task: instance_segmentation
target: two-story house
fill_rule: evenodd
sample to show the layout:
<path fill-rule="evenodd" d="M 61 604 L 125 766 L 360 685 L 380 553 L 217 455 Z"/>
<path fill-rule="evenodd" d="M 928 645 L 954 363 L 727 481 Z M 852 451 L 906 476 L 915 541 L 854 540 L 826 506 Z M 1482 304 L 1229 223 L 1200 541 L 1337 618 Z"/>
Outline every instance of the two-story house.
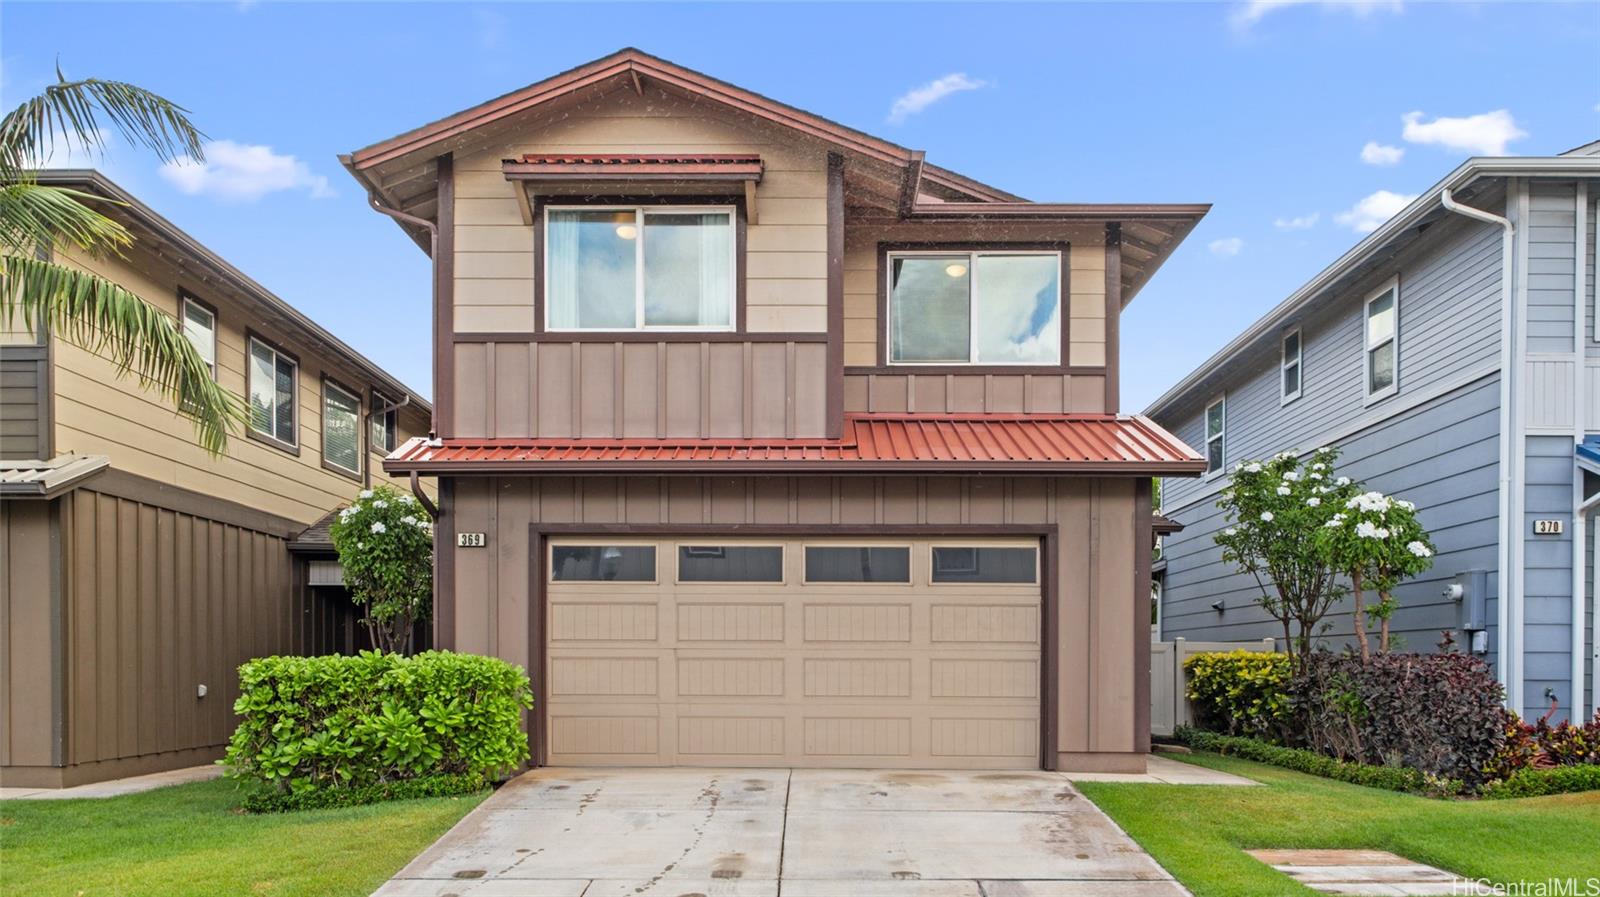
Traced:
<path fill-rule="evenodd" d="M 536 762 L 566 765 L 997 767 L 1142 770 L 1148 743 L 1148 573 L 1152 475 L 1200 472 L 1200 456 L 1145 419 L 1118 414 L 1118 315 L 1206 210 L 1207 206 L 1036 204 L 924 162 L 924 155 L 630 48 L 345 156 L 346 168 L 434 259 L 436 400 L 433 438 L 409 441 L 386 461 L 388 471 L 439 478 L 436 644 L 526 664 L 537 695 L 529 729 Z"/>
<path fill-rule="evenodd" d="M 1299 289 L 1151 405 L 1145 413 L 1203 451 L 1208 463 L 1203 478 L 1162 482 L 1162 512 L 1185 526 L 1166 538 L 1157 574 L 1160 637 L 1226 640 L 1282 636 L 1255 603 L 1257 583 L 1224 563 L 1212 536 L 1225 524 L 1215 504 L 1232 468 L 1242 460 L 1337 445 L 1343 472 L 1416 504 L 1439 550 L 1432 571 L 1400 587 L 1393 625 L 1409 650 L 1434 650 L 1444 629 L 1453 631 L 1457 649 L 1477 652 L 1494 664 L 1512 708 L 1539 716 L 1555 699 L 1562 715 L 1587 716 L 1596 705 L 1593 514 L 1600 488 L 1600 334 L 1595 328 L 1596 199 L 1600 196 L 1600 142 L 1557 157 L 1471 158 Z M 1329 645 L 1336 647 L 1353 638 L 1348 599 L 1330 618 Z"/>
<path fill-rule="evenodd" d="M 37 180 L 99 197 L 98 209 L 126 226 L 136 241 L 124 255 L 94 257 L 59 248 L 57 260 L 100 274 L 165 311 L 212 367 L 219 382 L 247 403 L 249 419 L 221 457 L 209 456 L 166 399 L 119 372 L 113 361 L 54 334 L 11 321 L 0 342 L 0 779 L 8 786 L 58 787 L 209 762 L 219 757 L 233 729 L 238 665 L 253 657 L 275 653 L 321 653 L 348 649 L 355 611 L 340 590 L 317 586 L 308 563 L 290 548 L 306 528 L 370 483 L 390 481 L 378 467 L 383 456 L 408 437 L 427 431 L 430 403 L 98 172 L 39 171 Z"/>

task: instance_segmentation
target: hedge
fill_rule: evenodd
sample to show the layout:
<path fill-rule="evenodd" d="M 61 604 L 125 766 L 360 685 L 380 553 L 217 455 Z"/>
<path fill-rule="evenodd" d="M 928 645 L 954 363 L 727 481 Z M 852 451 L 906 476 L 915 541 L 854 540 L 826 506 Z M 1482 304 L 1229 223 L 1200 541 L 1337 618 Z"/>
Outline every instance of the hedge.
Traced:
<path fill-rule="evenodd" d="M 1600 790 L 1600 766 L 1591 764 L 1538 769 L 1524 769 L 1505 779 L 1491 783 L 1481 791 L 1481 796 L 1488 799 L 1503 799 Z"/>
<path fill-rule="evenodd" d="M 1194 749 L 1229 755 L 1354 784 L 1402 792 L 1423 793 L 1459 790 L 1459 783 L 1442 783 L 1434 781 L 1415 769 L 1354 763 L 1335 759 L 1310 751 L 1273 745 L 1253 738 L 1224 735 L 1188 727 L 1179 727 L 1175 734 L 1182 742 Z"/>
<path fill-rule="evenodd" d="M 240 666 L 241 694 L 233 708 L 241 718 L 222 761 L 229 775 L 253 792 L 245 803 L 268 809 L 339 805 L 347 802 L 462 791 L 484 787 L 493 777 L 511 772 L 529 756 L 521 713 L 533 704 L 528 680 L 522 669 L 495 658 L 432 651 L 411 657 L 365 651 L 357 656 L 265 657 Z M 337 792 L 342 796 L 319 798 L 305 796 L 321 792 Z M 431 784 L 397 785 L 431 779 Z"/>
<path fill-rule="evenodd" d="M 241 802 L 245 810 L 255 813 L 264 813 L 347 807 L 393 800 L 429 798 L 464 795 L 486 790 L 489 786 L 482 776 L 462 775 L 436 775 L 385 782 L 350 788 L 330 788 L 303 790 L 298 792 L 259 788 L 247 791 Z"/>
<path fill-rule="evenodd" d="M 1280 739 L 1289 720 L 1290 705 L 1287 688 L 1291 673 L 1290 657 L 1283 653 L 1237 650 L 1229 652 L 1206 652 L 1189 657 L 1183 665 L 1188 677 L 1186 693 L 1202 726 L 1234 734 Z"/>

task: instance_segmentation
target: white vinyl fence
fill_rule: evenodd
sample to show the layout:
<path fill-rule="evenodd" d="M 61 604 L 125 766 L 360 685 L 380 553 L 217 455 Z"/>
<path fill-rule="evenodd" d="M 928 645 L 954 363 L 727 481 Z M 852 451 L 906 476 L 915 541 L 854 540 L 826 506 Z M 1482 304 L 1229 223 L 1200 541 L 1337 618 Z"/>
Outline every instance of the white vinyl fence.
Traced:
<path fill-rule="evenodd" d="M 1170 737 L 1177 726 L 1188 724 L 1192 721 L 1189 704 L 1185 696 L 1186 686 L 1183 664 L 1186 659 L 1196 654 L 1239 650 L 1273 652 L 1276 644 L 1271 638 L 1247 642 L 1202 642 L 1178 638 L 1165 642 L 1151 642 L 1151 730 L 1153 735 Z"/>

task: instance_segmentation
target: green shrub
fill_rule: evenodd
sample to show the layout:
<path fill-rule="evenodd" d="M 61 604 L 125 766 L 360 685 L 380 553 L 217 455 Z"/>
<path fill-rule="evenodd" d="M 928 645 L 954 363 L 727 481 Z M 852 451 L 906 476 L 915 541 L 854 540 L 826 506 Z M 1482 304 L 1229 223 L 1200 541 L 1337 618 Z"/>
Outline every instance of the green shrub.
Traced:
<path fill-rule="evenodd" d="M 1202 727 L 1234 734 L 1281 740 L 1290 717 L 1287 684 L 1291 674 L 1290 658 L 1286 654 L 1237 650 L 1197 654 L 1187 659 L 1184 665 L 1188 678 L 1186 693 Z"/>
<path fill-rule="evenodd" d="M 1460 790 L 1459 782 L 1435 779 L 1417 770 L 1403 767 L 1370 765 L 1343 761 L 1306 750 L 1284 747 L 1245 737 L 1224 735 L 1181 726 L 1175 734 L 1190 748 L 1229 755 L 1345 782 L 1394 791 L 1417 793 L 1454 793 Z"/>
<path fill-rule="evenodd" d="M 466 778 L 478 786 L 517 767 L 529 754 L 521 712 L 532 706 L 530 684 L 522 669 L 495 658 L 431 651 L 412 657 L 365 651 L 357 656 L 265 657 L 240 667 L 241 695 L 233 708 L 241 718 L 223 760 L 229 775 L 257 791 L 297 796 L 320 791 L 379 792 L 392 783 L 438 776 Z"/>
<path fill-rule="evenodd" d="M 1600 765 L 1588 764 L 1540 769 L 1524 769 L 1503 780 L 1491 783 L 1482 790 L 1481 795 L 1489 799 L 1521 798 L 1553 794 L 1600 790 Z"/>
<path fill-rule="evenodd" d="M 242 800 L 243 809 L 256 813 L 263 813 L 346 807 L 392 800 L 415 799 L 463 795 L 485 790 L 489 785 L 481 775 L 435 775 L 377 783 L 351 788 L 329 788 L 287 792 L 266 788 L 248 789 Z"/>

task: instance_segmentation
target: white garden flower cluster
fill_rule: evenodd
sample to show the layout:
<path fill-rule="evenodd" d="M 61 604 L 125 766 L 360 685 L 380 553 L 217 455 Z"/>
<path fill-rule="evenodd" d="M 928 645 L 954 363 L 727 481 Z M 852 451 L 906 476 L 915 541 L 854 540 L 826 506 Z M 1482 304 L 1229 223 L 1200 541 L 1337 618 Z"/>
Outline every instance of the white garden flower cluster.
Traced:
<path fill-rule="evenodd" d="M 1387 513 L 1394 504 L 1394 500 L 1380 492 L 1372 491 L 1351 498 L 1346 504 L 1346 509 L 1358 509 L 1365 512 Z"/>
<path fill-rule="evenodd" d="M 1432 556 L 1433 553 L 1424 542 L 1414 540 L 1407 544 L 1407 548 L 1412 554 L 1420 558 L 1427 558 Z"/>

